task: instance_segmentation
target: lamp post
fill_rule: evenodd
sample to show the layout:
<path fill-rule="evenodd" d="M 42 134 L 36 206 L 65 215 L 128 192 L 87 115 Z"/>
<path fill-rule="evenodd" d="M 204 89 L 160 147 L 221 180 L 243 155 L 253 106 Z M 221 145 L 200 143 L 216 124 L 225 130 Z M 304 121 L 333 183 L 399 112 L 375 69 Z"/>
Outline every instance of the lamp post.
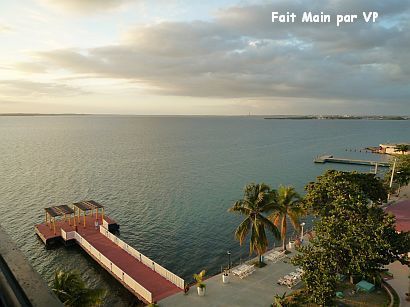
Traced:
<path fill-rule="evenodd" d="M 230 272 L 231 264 L 231 252 L 229 251 L 227 251 L 228 259 L 228 269 Z"/>
<path fill-rule="evenodd" d="M 392 170 L 390 181 L 389 187 L 391 188 L 393 183 L 394 174 L 395 170 L 396 162 L 397 159 L 395 158 L 393 165 Z"/>
<path fill-rule="evenodd" d="M 397 159 L 395 157 L 392 169 L 390 181 L 389 186 L 390 190 L 391 190 L 393 182 L 394 174 L 395 170 L 396 162 Z M 389 200 L 390 198 L 390 192 L 389 190 L 388 197 L 387 199 Z"/>
<path fill-rule="evenodd" d="M 306 225 L 305 222 L 303 222 L 299 225 L 301 225 L 301 235 L 300 240 L 303 241 L 304 227 Z"/>

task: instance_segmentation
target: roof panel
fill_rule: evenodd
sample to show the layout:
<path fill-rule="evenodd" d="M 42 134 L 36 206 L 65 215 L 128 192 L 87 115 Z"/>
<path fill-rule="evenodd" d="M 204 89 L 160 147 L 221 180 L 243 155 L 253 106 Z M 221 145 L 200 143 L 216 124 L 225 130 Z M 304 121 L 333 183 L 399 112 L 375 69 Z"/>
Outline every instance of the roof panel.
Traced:
<path fill-rule="evenodd" d="M 65 214 L 70 214 L 74 213 L 73 209 L 66 205 L 61 205 L 57 206 L 54 206 L 46 208 L 45 209 L 46 212 L 52 217 L 62 216 Z"/>

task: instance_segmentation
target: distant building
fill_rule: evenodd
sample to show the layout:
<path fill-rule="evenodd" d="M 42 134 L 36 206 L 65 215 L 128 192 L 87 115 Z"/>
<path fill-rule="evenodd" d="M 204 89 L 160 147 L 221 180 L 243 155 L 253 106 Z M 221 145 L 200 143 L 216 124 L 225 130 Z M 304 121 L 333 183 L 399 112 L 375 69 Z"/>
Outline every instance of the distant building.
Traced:
<path fill-rule="evenodd" d="M 396 151 L 396 146 L 399 145 L 399 144 L 380 144 L 379 147 L 379 153 L 388 154 L 410 154 L 410 153 L 409 149 L 407 152 Z M 402 145 L 407 145 L 410 149 L 410 144 L 408 143 L 400 143 L 401 146 Z"/>

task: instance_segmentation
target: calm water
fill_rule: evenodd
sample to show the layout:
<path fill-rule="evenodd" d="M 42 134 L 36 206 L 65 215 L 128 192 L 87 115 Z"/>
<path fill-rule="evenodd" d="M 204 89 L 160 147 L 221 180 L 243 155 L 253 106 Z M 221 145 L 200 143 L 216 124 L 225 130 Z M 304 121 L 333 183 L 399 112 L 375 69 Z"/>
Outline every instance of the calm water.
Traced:
<path fill-rule="evenodd" d="M 205 268 L 211 273 L 217 273 L 227 262 L 226 250 L 232 250 L 234 261 L 248 257 L 247 249 L 239 247 L 232 234 L 241 218 L 225 211 L 242 195 L 242 187 L 249 182 L 265 182 L 275 187 L 280 184 L 293 184 L 302 194 L 304 185 L 333 165 L 318 165 L 311 162 L 315 156 L 326 153 L 335 155 L 379 159 L 378 155 L 346 151 L 384 142 L 409 142 L 410 121 L 276 120 L 268 120 L 252 117 L 86 117 L 0 117 L 0 223 L 10 234 L 38 272 L 49 281 L 57 268 L 78 268 L 90 284 L 110 289 L 107 305 L 129 305 L 132 297 L 114 279 L 78 248 L 46 250 L 34 233 L 33 224 L 43 221 L 43 208 L 50 205 L 70 203 L 86 199 L 94 199 L 105 205 L 108 213 L 121 224 L 121 237 L 142 252 L 179 275 L 188 279 L 193 273 Z M 351 166 L 335 166 L 350 171 Z M 370 167 L 362 167 L 361 171 L 368 171 Z"/>

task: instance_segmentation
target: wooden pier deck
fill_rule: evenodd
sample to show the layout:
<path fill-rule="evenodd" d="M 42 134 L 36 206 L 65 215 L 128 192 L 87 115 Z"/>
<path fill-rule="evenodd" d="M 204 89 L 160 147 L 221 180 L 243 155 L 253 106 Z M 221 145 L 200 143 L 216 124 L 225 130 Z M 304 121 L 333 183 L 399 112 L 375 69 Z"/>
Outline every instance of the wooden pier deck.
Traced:
<path fill-rule="evenodd" d="M 87 216 L 85 227 L 83 221 L 83 216 L 80 220 L 80 224 L 76 221 L 77 227 L 75 227 L 72 218 L 70 226 L 69 221 L 60 220 L 55 222 L 55 232 L 53 227 L 50 228 L 50 224 L 43 223 L 35 226 L 35 231 L 45 244 L 59 240 L 65 242 L 75 242 L 83 248 L 86 252 L 138 298 L 146 303 L 156 302 L 169 296 L 182 291 L 184 287 L 184 281 L 176 275 L 161 266 L 139 252 L 108 231 L 107 223 L 114 222 L 104 215 L 104 222 L 100 215 L 97 219 L 99 226 L 95 226 L 96 216 Z"/>
<path fill-rule="evenodd" d="M 317 163 L 327 163 L 325 162 L 334 163 L 351 164 L 358 165 L 373 166 L 377 165 L 381 167 L 389 167 L 391 163 L 387 162 L 379 161 L 363 160 L 359 159 L 341 158 L 336 158 L 331 155 L 323 155 L 325 156 L 320 156 L 315 159 L 314 162 Z"/>

